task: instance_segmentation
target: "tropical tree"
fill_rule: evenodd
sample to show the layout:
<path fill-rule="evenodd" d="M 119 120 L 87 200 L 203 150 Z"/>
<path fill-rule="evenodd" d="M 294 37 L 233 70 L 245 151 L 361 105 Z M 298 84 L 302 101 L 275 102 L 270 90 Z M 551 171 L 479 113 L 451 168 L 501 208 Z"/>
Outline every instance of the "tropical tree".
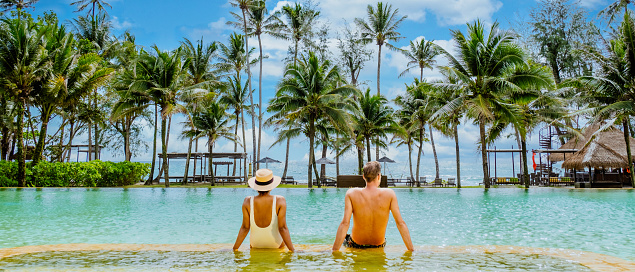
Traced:
<path fill-rule="evenodd" d="M 423 82 L 423 72 L 425 68 L 432 69 L 436 62 L 435 58 L 441 53 L 437 49 L 438 46 L 433 43 L 433 41 L 427 41 L 423 38 L 418 41 L 411 41 L 408 50 L 401 51 L 408 60 L 407 67 L 405 70 L 400 73 L 399 77 L 403 76 L 410 72 L 411 70 L 416 68 L 420 69 L 420 75 L 419 80 Z"/>
<path fill-rule="evenodd" d="M 25 111 L 28 111 L 28 103 L 35 85 L 45 74 L 48 70 L 50 66 L 45 48 L 46 44 L 44 37 L 48 29 L 40 26 L 36 23 L 29 20 L 14 19 L 4 18 L 0 26 L 0 61 L 0 70 L 3 76 L 0 80 L 0 85 L 7 95 L 13 99 L 15 108 L 17 122 L 16 124 L 18 172 L 17 176 L 18 186 L 22 187 L 25 186 L 25 175 L 26 171 L 23 133 L 24 127 L 24 119 Z"/>
<path fill-rule="evenodd" d="M 597 61 L 601 66 L 601 73 L 595 76 L 581 77 L 579 80 L 585 88 L 582 97 L 589 104 L 588 108 L 581 110 L 574 114 L 583 114 L 590 113 L 593 122 L 602 121 L 607 122 L 602 128 L 603 130 L 616 124 L 622 124 L 630 173 L 635 173 L 632 158 L 632 147 L 629 140 L 631 136 L 631 122 L 635 113 L 635 88 L 631 85 L 635 78 L 635 27 L 635 22 L 630 11 L 624 13 L 624 19 L 619 28 L 615 30 L 614 39 L 606 42 L 605 47 L 606 56 L 599 51 L 589 50 L 586 54 Z M 631 174 L 631 183 L 635 185 L 635 175 Z"/>
<path fill-rule="evenodd" d="M 187 68 L 189 64 L 189 59 L 182 61 L 181 55 L 182 51 L 182 47 L 170 52 L 163 52 L 155 44 L 153 53 L 142 51 L 137 62 L 136 70 L 139 75 L 131 87 L 137 95 L 146 96 L 159 106 L 161 114 L 161 134 L 162 152 L 165 186 L 169 188 L 169 174 L 167 160 L 167 118 L 173 114 L 184 112 L 185 108 L 177 103 L 177 99 L 179 92 L 183 89 L 185 81 L 184 76 L 187 72 Z"/>
<path fill-rule="evenodd" d="M 389 42 L 393 41 L 397 41 L 403 38 L 397 30 L 402 21 L 406 19 L 408 16 L 399 17 L 397 8 L 393 11 L 391 4 L 385 4 L 379 1 L 376 8 L 370 5 L 367 6 L 367 21 L 356 17 L 355 22 L 361 30 L 362 41 L 366 44 L 374 42 L 378 45 L 378 57 L 377 80 L 377 94 L 380 95 L 380 80 L 381 58 L 382 46 L 386 45 L 389 49 L 396 50 L 398 49 Z"/>
<path fill-rule="evenodd" d="M 193 138 L 207 137 L 208 151 L 210 155 L 209 162 L 209 173 L 211 177 L 211 183 L 213 187 L 215 183 L 213 167 L 213 160 L 212 156 L 214 143 L 220 138 L 225 138 L 231 141 L 235 141 L 235 134 L 231 133 L 228 123 L 229 120 L 225 111 L 225 107 L 213 100 L 208 100 L 209 102 L 205 103 L 194 112 L 192 116 L 193 129 L 182 132 L 185 137 L 195 137 Z"/>
<path fill-rule="evenodd" d="M 112 8 L 110 4 L 103 0 L 77 0 L 79 1 L 72 2 L 71 5 L 75 5 L 78 7 L 77 8 L 76 12 L 80 12 L 87 8 L 88 8 L 88 14 L 92 13 L 92 16 L 94 19 L 95 15 L 95 10 L 97 10 L 105 12 L 104 6 L 105 7 L 106 6 Z"/>
<path fill-rule="evenodd" d="M 509 90 L 514 90 L 514 84 L 508 81 L 505 76 L 510 66 L 523 64 L 525 60 L 525 55 L 523 51 L 514 41 L 515 37 L 513 33 L 499 29 L 497 22 L 492 25 L 488 34 L 485 33 L 485 28 L 482 22 L 477 20 L 473 23 L 467 23 L 467 36 L 458 30 L 453 30 L 452 35 L 458 52 L 456 57 L 441 48 L 442 53 L 449 59 L 449 66 L 441 68 L 447 75 L 458 78 L 458 84 L 443 83 L 434 85 L 449 90 L 463 90 L 464 93 L 444 106 L 439 113 L 443 114 L 460 108 L 464 109 L 467 117 L 474 120 L 479 126 L 481 156 L 483 169 L 483 182 L 486 188 L 490 187 L 486 147 L 488 143 L 486 137 L 486 126 L 499 116 L 514 112 L 513 106 L 503 102 L 504 96 Z"/>
<path fill-rule="evenodd" d="M 396 132 L 395 122 L 393 118 L 393 109 L 386 105 L 388 101 L 385 97 L 378 95 L 370 95 L 370 89 L 367 89 L 365 93 L 356 100 L 359 104 L 359 111 L 351 116 L 354 128 L 364 139 L 366 143 L 367 159 L 371 162 L 371 137 L 385 138 L 390 133 Z"/>
<path fill-rule="evenodd" d="M 114 69 L 101 67 L 101 59 L 97 54 L 91 53 L 79 56 L 75 48 L 75 41 L 71 33 L 67 32 L 64 26 L 54 22 L 48 26 L 50 28 L 45 37 L 47 40 L 46 47 L 51 68 L 35 87 L 35 105 L 39 108 L 41 125 L 38 139 L 33 156 L 33 163 L 36 164 L 41 160 L 46 140 L 48 124 L 53 113 L 56 109 L 74 105 L 89 94 L 95 89 L 103 86 L 112 73 Z"/>
<path fill-rule="evenodd" d="M 315 164 L 314 147 L 316 131 L 316 124 L 319 119 L 325 119 L 327 123 L 343 131 L 351 131 L 347 110 L 354 110 L 355 106 L 348 97 L 357 92 L 356 88 L 347 85 L 338 87 L 342 80 L 338 69 L 327 60 L 319 60 L 313 52 L 309 52 L 308 56 L 304 56 L 298 64 L 291 66 L 286 70 L 284 80 L 279 84 L 276 101 L 269 106 L 274 113 L 273 117 L 279 119 L 285 118 L 291 121 L 298 120 L 308 125 L 309 150 L 308 187 L 312 188 L 312 179 L 311 166 Z"/>
<path fill-rule="evenodd" d="M 371 59 L 372 51 L 366 48 L 360 37 L 359 31 L 353 31 L 347 26 L 343 31 L 342 36 L 338 38 L 338 49 L 340 50 L 341 58 L 339 62 L 340 66 L 344 68 L 346 72 L 350 77 L 350 84 L 357 86 L 360 72 L 364 67 L 366 62 Z"/>
<path fill-rule="evenodd" d="M 276 22 L 276 31 L 269 34 L 276 38 L 293 41 L 293 66 L 297 65 L 299 45 L 302 40 L 312 36 L 312 27 L 315 21 L 319 16 L 319 12 L 304 6 L 296 2 L 293 6 L 287 5 L 283 6 L 281 10 L 276 12 L 273 16 Z M 283 174 L 283 178 L 287 176 L 290 140 L 287 136 L 285 159 Z"/>
<path fill-rule="evenodd" d="M 236 121 L 234 128 L 234 133 L 238 138 L 238 132 L 239 122 L 241 122 L 242 130 L 242 140 L 243 152 L 247 153 L 246 146 L 245 128 L 244 111 L 250 107 L 247 103 L 248 91 L 249 93 L 247 82 L 243 85 L 238 77 L 235 76 L 230 78 L 226 88 L 221 94 L 219 102 L 232 110 Z M 234 152 L 236 152 L 238 147 L 239 141 L 234 141 Z M 234 162 L 234 173 L 235 175 L 236 165 Z"/>

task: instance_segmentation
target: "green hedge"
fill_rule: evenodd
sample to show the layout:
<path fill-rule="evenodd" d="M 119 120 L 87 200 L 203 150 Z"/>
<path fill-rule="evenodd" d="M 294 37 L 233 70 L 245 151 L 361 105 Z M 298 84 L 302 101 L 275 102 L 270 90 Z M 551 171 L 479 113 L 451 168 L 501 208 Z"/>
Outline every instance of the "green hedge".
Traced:
<path fill-rule="evenodd" d="M 33 166 L 27 163 L 26 178 L 27 186 L 36 187 L 104 187 L 132 185 L 146 178 L 150 171 L 150 165 L 146 163 L 130 162 L 116 162 L 101 161 L 61 163 L 57 162 L 53 163 L 43 161 Z M 0 161 L 0 187 L 16 187 L 18 184 L 16 179 L 17 173 L 17 162 L 7 161 Z"/>

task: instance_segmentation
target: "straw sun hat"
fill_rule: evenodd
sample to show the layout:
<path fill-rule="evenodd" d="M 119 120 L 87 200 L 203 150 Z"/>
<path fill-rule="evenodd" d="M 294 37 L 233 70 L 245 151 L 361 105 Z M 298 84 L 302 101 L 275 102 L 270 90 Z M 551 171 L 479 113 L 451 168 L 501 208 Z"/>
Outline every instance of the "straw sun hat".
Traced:
<path fill-rule="evenodd" d="M 280 176 L 274 176 L 272 171 L 268 169 L 258 169 L 254 177 L 250 178 L 248 181 L 248 185 L 253 189 L 257 191 L 270 191 L 275 188 L 280 184 L 281 180 Z"/>

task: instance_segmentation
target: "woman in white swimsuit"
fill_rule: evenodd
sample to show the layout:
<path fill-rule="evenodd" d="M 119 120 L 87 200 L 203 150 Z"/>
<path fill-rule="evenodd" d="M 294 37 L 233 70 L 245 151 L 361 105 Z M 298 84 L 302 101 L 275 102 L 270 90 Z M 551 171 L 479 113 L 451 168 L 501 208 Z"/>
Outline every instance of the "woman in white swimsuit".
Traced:
<path fill-rule="evenodd" d="M 294 249 L 286 223 L 286 199 L 282 196 L 271 195 L 269 192 L 280 184 L 281 178 L 273 175 L 272 171 L 268 169 L 259 169 L 254 177 L 248 180 L 248 185 L 259 193 L 257 196 L 246 197 L 242 205 L 243 221 L 233 248 L 234 250 L 238 249 L 250 231 L 250 247 L 255 248 L 282 248 L 286 245 L 290 251 L 294 251 Z"/>

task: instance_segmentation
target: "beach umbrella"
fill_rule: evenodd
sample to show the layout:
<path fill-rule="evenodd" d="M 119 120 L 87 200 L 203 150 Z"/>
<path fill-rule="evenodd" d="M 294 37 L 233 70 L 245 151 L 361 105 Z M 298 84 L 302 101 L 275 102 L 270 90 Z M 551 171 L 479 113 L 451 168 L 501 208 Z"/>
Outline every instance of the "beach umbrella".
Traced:
<path fill-rule="evenodd" d="M 267 170 L 268 168 L 268 163 L 280 163 L 282 162 L 268 157 L 265 157 L 257 161 L 257 163 L 265 163 L 266 165 Z"/>
<path fill-rule="evenodd" d="M 376 161 L 381 162 L 385 163 L 384 164 L 384 169 L 388 169 L 386 167 L 386 162 L 391 163 L 395 163 L 395 161 L 385 156 Z"/>
<path fill-rule="evenodd" d="M 322 158 L 316 161 L 316 164 L 334 164 L 336 163 L 332 161 L 325 157 Z"/>

